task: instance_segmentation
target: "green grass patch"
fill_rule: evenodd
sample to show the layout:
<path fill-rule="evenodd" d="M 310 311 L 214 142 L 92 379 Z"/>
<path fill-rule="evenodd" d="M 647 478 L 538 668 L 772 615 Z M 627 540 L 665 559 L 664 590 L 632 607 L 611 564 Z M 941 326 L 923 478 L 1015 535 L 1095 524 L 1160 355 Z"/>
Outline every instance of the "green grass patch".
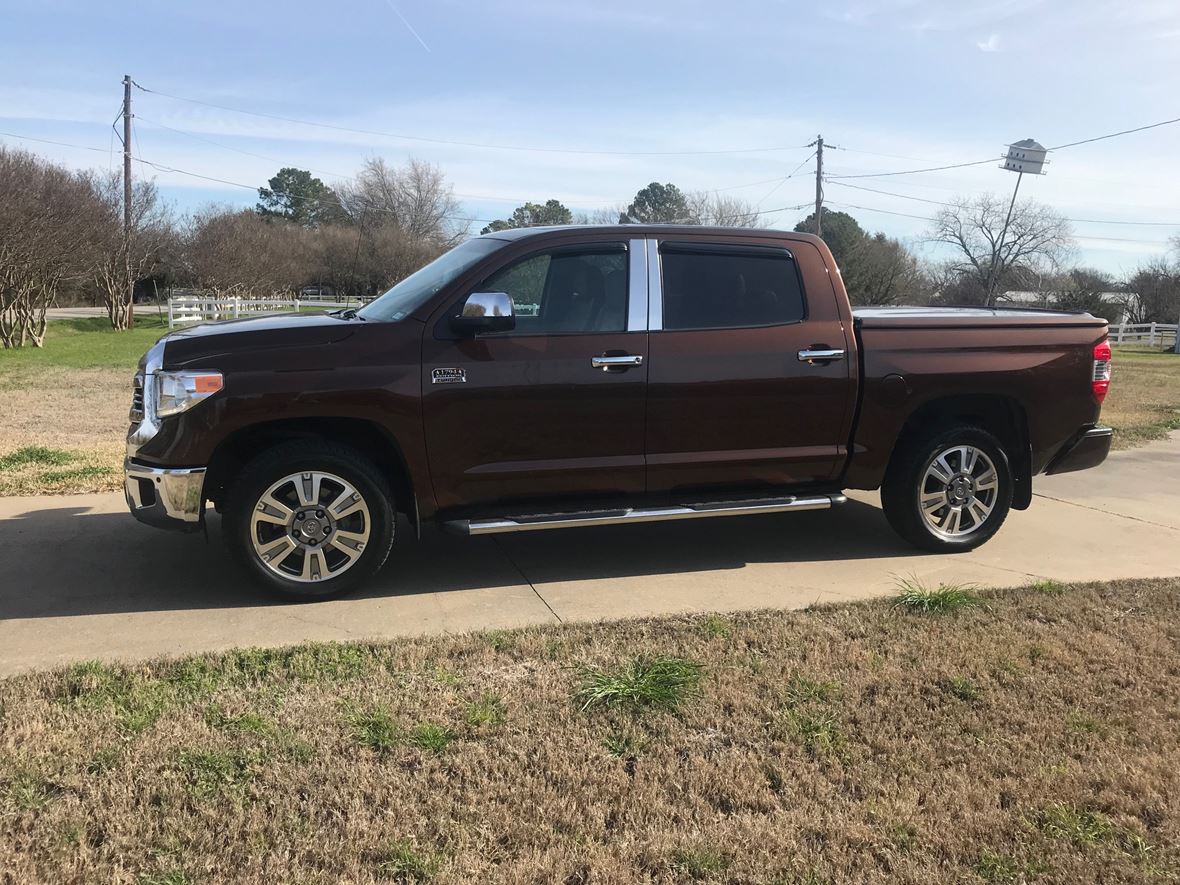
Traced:
<path fill-rule="evenodd" d="M 622 728 L 613 728 L 603 740 L 603 747 L 613 756 L 626 759 L 638 756 L 647 747 L 647 740 L 641 736 L 628 729 Z"/>
<path fill-rule="evenodd" d="M 709 615 L 698 622 L 697 627 L 700 633 L 706 638 L 715 639 L 728 638 L 732 635 L 733 629 L 732 623 L 726 618 L 716 615 Z"/>
<path fill-rule="evenodd" d="M 833 681 L 827 681 L 815 680 L 800 673 L 796 672 L 789 678 L 784 693 L 784 701 L 788 706 L 795 707 L 815 703 L 825 703 L 838 697 L 839 691 L 839 684 Z"/>
<path fill-rule="evenodd" d="M 981 699 L 983 695 L 983 689 L 969 677 L 963 676 L 956 676 L 943 680 L 942 687 L 944 691 L 959 700 L 969 703 L 973 703 Z"/>
<path fill-rule="evenodd" d="M 464 711 L 464 717 L 467 724 L 475 729 L 485 726 L 496 726 L 502 724 L 505 719 L 505 707 L 500 697 L 493 694 L 485 694 L 476 700 L 468 704 Z"/>
<path fill-rule="evenodd" d="M 416 724 L 405 736 L 406 743 L 421 750 L 435 754 L 442 754 L 457 737 L 452 730 L 436 723 L 428 722 Z"/>
<path fill-rule="evenodd" d="M 42 348 L 29 347 L 0 350 L 0 365 L 16 367 L 119 368 L 133 370 L 141 357 L 167 330 L 167 315 L 160 317 L 152 309 L 137 313 L 135 329 L 123 331 L 113 331 L 107 318 L 101 317 L 48 321 L 45 344 Z"/>
<path fill-rule="evenodd" d="M 1066 591 L 1066 585 L 1061 582 L 1050 579 L 1043 579 L 1032 582 L 1029 586 L 1029 589 L 1035 592 L 1042 593 L 1049 595 L 1060 595 Z"/>
<path fill-rule="evenodd" d="M 1001 885 L 1029 882 L 1048 872 L 1048 865 L 1041 862 L 1031 862 L 990 850 L 983 850 L 974 866 L 974 870 L 978 876 L 986 882 Z"/>
<path fill-rule="evenodd" d="M 379 708 L 363 712 L 352 712 L 346 716 L 346 722 L 350 729 L 353 738 L 362 745 L 378 753 L 388 753 L 401 743 L 402 730 L 387 710 Z"/>
<path fill-rule="evenodd" d="M 916 580 L 910 579 L 899 583 L 899 592 L 894 601 L 895 606 L 906 610 L 924 613 L 946 613 L 980 605 L 980 599 L 966 586 L 941 584 L 936 588 L 928 588 Z"/>
<path fill-rule="evenodd" d="M 730 859 L 725 853 L 709 847 L 698 846 L 678 849 L 672 854 L 672 865 L 675 870 L 695 881 L 711 879 L 722 875 L 730 864 Z"/>
<path fill-rule="evenodd" d="M 51 694 L 61 703 L 81 710 L 111 712 L 122 732 L 133 734 L 142 732 L 151 727 L 179 698 L 172 686 L 162 680 L 140 676 L 127 670 L 93 661 L 69 667 Z"/>
<path fill-rule="evenodd" d="M 191 792 L 199 798 L 210 798 L 221 795 L 242 794 L 262 769 L 265 758 L 263 752 L 257 748 L 221 751 L 188 748 L 179 750 L 176 766 Z"/>
<path fill-rule="evenodd" d="M 20 813 L 39 810 L 44 807 L 61 792 L 60 788 L 39 772 L 28 767 L 17 767 L 5 774 L 0 774 L 0 810 L 9 813 Z"/>
<path fill-rule="evenodd" d="M 835 714 L 827 709 L 788 710 L 785 717 L 789 731 L 797 738 L 807 752 L 814 756 L 822 756 L 836 753 L 844 747 L 846 740 L 839 720 Z"/>
<path fill-rule="evenodd" d="M 1068 841 L 1079 846 L 1095 845 L 1110 840 L 1115 831 L 1109 819 L 1099 812 L 1081 808 L 1073 804 L 1057 802 L 1049 804 L 1034 815 L 1033 822 L 1040 831 L 1049 837 Z"/>
<path fill-rule="evenodd" d="M 409 841 L 399 841 L 391 844 L 386 848 L 381 859 L 377 865 L 379 873 L 398 882 L 420 883 L 429 881 L 437 872 L 442 860 L 437 853 L 421 849 Z"/>
<path fill-rule="evenodd" d="M 61 465 L 69 463 L 74 460 L 74 456 L 67 452 L 42 446 L 27 446 L 18 449 L 0 458 L 0 471 L 30 465 Z"/>
<path fill-rule="evenodd" d="M 583 711 L 598 707 L 624 707 L 634 709 L 649 707 L 673 710 L 698 693 L 702 672 L 700 664 L 681 658 L 662 656 L 651 657 L 638 656 L 617 670 L 604 670 L 587 666 L 579 669 L 580 683 L 574 694 Z"/>
<path fill-rule="evenodd" d="M 44 472 L 40 476 L 41 481 L 47 483 L 58 483 L 73 480 L 107 476 L 113 473 L 113 468 L 103 465 L 87 465 L 65 470 Z"/>

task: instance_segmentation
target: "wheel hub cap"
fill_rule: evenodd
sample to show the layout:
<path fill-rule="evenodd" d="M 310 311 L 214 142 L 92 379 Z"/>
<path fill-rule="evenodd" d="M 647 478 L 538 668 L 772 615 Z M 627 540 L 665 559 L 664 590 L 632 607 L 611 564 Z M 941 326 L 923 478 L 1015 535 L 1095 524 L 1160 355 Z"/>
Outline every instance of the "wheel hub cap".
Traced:
<path fill-rule="evenodd" d="M 251 520 L 251 540 L 255 554 L 266 568 L 286 579 L 301 582 L 311 582 L 336 577 L 351 568 L 360 558 L 368 541 L 371 528 L 371 517 L 368 505 L 358 490 L 345 479 L 327 472 L 305 472 L 286 476 L 271 485 L 258 499 Z"/>
<path fill-rule="evenodd" d="M 924 520 L 931 531 L 940 537 L 959 538 L 976 532 L 986 524 L 994 509 L 998 493 L 998 476 L 994 463 L 984 451 L 972 446 L 952 446 L 936 454 L 928 464 L 918 488 L 918 504 Z"/>

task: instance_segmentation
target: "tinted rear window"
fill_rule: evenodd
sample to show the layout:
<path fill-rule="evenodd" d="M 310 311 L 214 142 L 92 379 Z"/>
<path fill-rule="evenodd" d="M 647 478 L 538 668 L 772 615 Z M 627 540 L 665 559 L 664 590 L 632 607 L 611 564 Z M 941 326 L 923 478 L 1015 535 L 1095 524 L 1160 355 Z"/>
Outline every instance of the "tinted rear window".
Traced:
<path fill-rule="evenodd" d="M 678 246 L 661 254 L 665 329 L 705 329 L 778 325 L 800 321 L 804 314 L 804 304 L 795 262 L 785 250 L 747 251 L 709 251 L 707 247 L 699 250 Z"/>

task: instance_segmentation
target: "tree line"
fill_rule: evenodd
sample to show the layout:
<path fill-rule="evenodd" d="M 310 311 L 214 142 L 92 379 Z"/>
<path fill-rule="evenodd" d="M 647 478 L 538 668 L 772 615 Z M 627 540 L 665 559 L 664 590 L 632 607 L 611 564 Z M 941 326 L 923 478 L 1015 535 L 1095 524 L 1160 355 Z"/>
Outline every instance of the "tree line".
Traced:
<path fill-rule="evenodd" d="M 192 287 L 214 295 L 287 296 L 311 285 L 340 297 L 372 297 L 472 234 L 475 223 L 462 209 L 441 169 L 416 159 L 396 167 L 379 158 L 367 159 L 354 178 L 331 187 L 305 169 L 283 168 L 260 189 L 254 209 L 212 204 L 181 217 L 165 204 L 150 180 L 133 187 L 129 229 L 124 227 L 122 186 L 118 174 L 70 170 L 25 151 L 0 147 L 0 345 L 11 347 L 43 343 L 47 308 L 64 298 L 104 305 L 113 329 L 132 327 L 136 293 L 156 296 L 174 286 Z M 935 216 L 925 239 L 943 244 L 951 257 L 938 263 L 921 260 L 904 241 L 865 229 L 848 213 L 823 209 L 823 237 L 835 256 L 851 298 L 858 304 L 938 303 L 994 305 L 1005 290 L 1032 290 L 1042 294 L 1043 304 L 1107 315 L 1110 306 L 1101 293 L 1122 290 L 1129 320 L 1174 322 L 1180 312 L 1180 263 L 1165 255 L 1144 263 L 1128 280 L 1116 281 L 1096 271 L 1071 265 L 1074 242 L 1069 222 L 1048 207 L 1030 201 L 1018 204 L 1009 220 L 1004 199 L 985 195 L 948 204 Z M 672 183 L 653 182 L 640 189 L 628 204 L 577 214 L 555 199 L 524 203 L 506 217 L 486 224 L 479 233 L 543 225 L 665 223 L 765 228 L 767 215 L 755 204 L 717 191 L 685 192 Z M 814 212 L 795 225 L 796 231 L 815 232 Z"/>

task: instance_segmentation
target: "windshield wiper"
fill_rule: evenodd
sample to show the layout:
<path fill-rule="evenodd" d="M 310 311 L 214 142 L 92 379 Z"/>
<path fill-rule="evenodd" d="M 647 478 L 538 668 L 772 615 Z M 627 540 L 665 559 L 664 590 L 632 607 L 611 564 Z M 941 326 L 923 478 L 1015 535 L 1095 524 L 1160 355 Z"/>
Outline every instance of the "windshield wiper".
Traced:
<path fill-rule="evenodd" d="M 355 318 L 365 322 L 365 318 L 358 313 L 356 308 L 343 308 L 328 312 L 328 315 L 338 317 L 338 318 L 348 320 Z"/>

